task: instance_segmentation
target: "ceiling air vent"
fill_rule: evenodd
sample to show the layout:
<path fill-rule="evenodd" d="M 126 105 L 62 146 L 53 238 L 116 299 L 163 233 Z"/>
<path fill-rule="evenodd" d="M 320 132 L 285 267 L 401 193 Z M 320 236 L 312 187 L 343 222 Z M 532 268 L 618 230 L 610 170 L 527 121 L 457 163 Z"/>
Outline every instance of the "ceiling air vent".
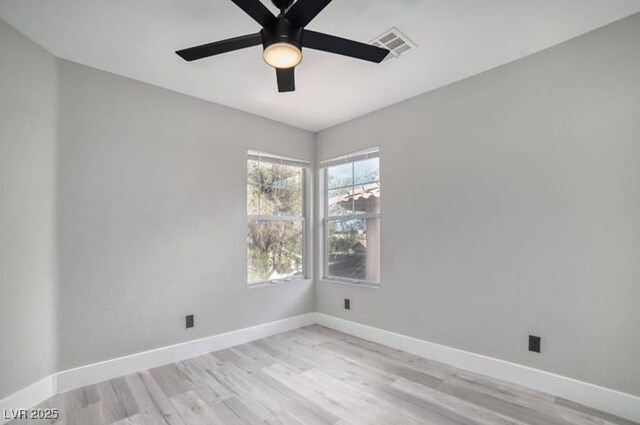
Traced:
<path fill-rule="evenodd" d="M 390 54 L 383 60 L 383 62 L 393 58 L 398 58 L 403 53 L 409 50 L 418 47 L 411 40 L 395 27 L 393 27 L 372 41 L 371 44 L 380 47 L 386 48 L 390 50 Z"/>

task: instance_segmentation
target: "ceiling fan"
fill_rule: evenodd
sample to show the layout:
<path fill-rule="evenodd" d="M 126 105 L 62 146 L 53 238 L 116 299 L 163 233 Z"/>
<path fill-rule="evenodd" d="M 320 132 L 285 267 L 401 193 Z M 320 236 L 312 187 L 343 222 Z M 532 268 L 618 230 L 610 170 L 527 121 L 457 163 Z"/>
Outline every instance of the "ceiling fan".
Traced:
<path fill-rule="evenodd" d="M 262 44 L 264 61 L 276 69 L 278 92 L 290 92 L 295 90 L 294 68 L 302 61 L 302 48 L 309 48 L 379 63 L 387 56 L 390 50 L 322 33 L 304 29 L 332 0 L 297 0 L 271 0 L 281 12 L 276 18 L 259 0 L 230 0 L 262 26 L 259 32 L 201 45 L 177 51 L 176 53 L 184 59 L 190 61 Z"/>

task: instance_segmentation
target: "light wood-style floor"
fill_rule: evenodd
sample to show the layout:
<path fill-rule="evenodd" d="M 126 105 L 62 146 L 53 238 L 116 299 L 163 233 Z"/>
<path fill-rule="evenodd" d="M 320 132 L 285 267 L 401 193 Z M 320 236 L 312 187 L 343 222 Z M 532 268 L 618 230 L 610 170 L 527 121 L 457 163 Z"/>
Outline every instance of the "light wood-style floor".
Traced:
<path fill-rule="evenodd" d="M 528 424 L 551 425 L 582 424 L 632 424 L 627 421 L 541 393 L 481 376 L 314 325 L 229 349 L 79 389 L 57 396 L 39 407 L 60 408 L 61 418 L 56 421 L 13 421 L 11 425 L 54 423 L 60 425 L 151 425 L 280 424 L 312 425 L 331 424 L 341 425 L 372 424 L 392 425 L 415 424 L 451 425 L 458 424 Z"/>

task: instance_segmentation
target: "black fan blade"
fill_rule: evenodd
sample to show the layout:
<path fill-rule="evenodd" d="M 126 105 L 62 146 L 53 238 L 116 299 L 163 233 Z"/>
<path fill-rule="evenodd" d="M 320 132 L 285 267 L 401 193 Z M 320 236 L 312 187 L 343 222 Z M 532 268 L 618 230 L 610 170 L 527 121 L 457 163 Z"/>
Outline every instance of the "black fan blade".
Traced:
<path fill-rule="evenodd" d="M 375 46 L 318 32 L 307 30 L 303 30 L 302 44 L 304 47 L 328 52 L 379 63 L 389 54 L 389 50 Z"/>
<path fill-rule="evenodd" d="M 304 27 L 310 23 L 332 0 L 299 0 L 292 5 L 285 15 L 286 18 L 290 19 L 296 23 L 301 27 Z"/>
<path fill-rule="evenodd" d="M 246 13 L 250 16 L 262 26 L 264 27 L 275 21 L 275 16 L 258 0 L 230 0 L 239 7 Z"/>
<path fill-rule="evenodd" d="M 257 45 L 262 44 L 262 38 L 261 33 L 256 33 L 237 37 L 220 41 L 214 42 L 176 51 L 177 54 L 187 61 L 191 61 L 227 52 L 241 49 Z"/>
<path fill-rule="evenodd" d="M 295 81 L 294 72 L 295 68 L 282 69 L 280 68 L 275 70 L 277 74 L 278 92 L 290 92 L 295 91 Z"/>

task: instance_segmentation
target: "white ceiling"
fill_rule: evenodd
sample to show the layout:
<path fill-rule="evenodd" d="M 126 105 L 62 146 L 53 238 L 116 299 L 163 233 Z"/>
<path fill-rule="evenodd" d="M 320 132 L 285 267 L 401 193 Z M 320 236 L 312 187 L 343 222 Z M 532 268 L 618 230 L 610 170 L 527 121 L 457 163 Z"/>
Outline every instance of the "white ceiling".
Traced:
<path fill-rule="evenodd" d="M 640 0 L 335 0 L 309 25 L 310 29 L 368 42 L 395 25 L 418 45 L 417 49 L 406 52 L 401 58 L 375 64 L 310 50 L 304 50 L 304 60 L 297 70 L 295 93 L 277 94 L 274 71 L 262 61 L 260 46 L 188 63 L 174 54 L 175 50 L 203 43 L 259 31 L 259 25 L 228 0 L 0 0 L 0 17 L 59 57 L 191 95 L 313 131 L 317 131 L 402 100 L 470 76 L 551 46 L 621 18 L 640 11 Z M 262 0 L 274 10 L 269 0 Z"/>

